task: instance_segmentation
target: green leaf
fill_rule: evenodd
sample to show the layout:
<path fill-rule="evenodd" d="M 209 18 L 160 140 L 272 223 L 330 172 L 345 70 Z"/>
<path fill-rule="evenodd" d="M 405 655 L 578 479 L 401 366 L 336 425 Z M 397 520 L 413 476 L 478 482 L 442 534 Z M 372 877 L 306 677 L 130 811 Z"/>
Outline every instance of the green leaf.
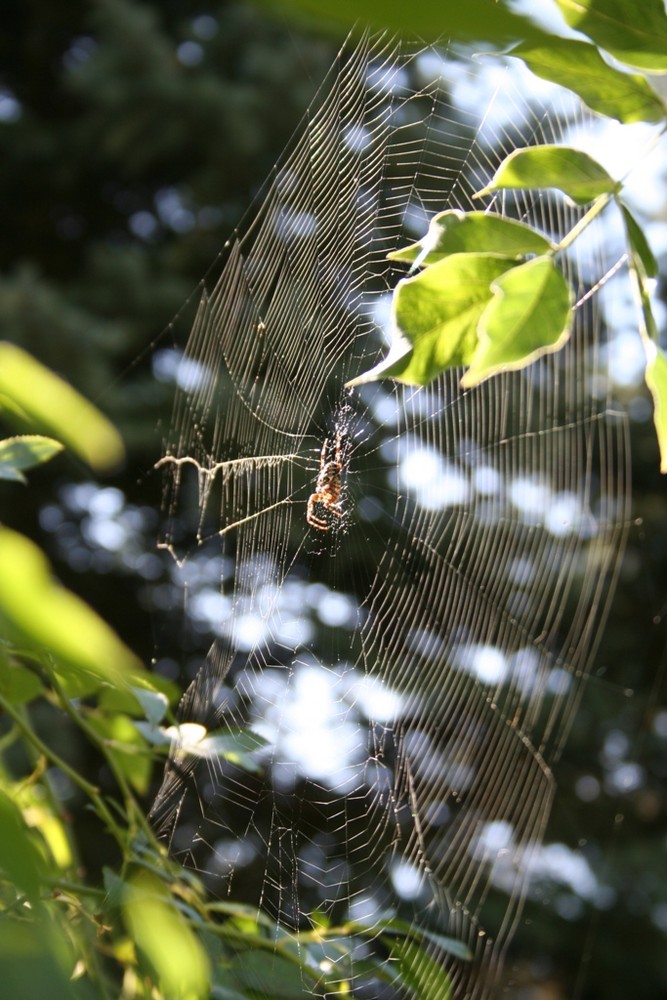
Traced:
<path fill-rule="evenodd" d="M 255 936 L 259 935 L 262 927 L 274 937 L 277 930 L 275 923 L 265 914 L 258 911 L 256 906 L 240 902 L 216 900 L 207 904 L 207 911 L 224 914 L 240 920 L 251 921 L 257 929 Z"/>
<path fill-rule="evenodd" d="M 477 346 L 477 323 L 492 294 L 490 283 L 514 265 L 513 259 L 486 254 L 452 254 L 430 266 L 417 275 L 399 282 L 394 293 L 393 309 L 394 319 L 394 342 L 385 360 L 347 385 L 353 385 L 383 377 L 392 377 L 409 384 L 425 385 L 447 368 L 468 364 Z"/>
<path fill-rule="evenodd" d="M 133 671 L 142 670 L 141 664 L 97 614 L 80 599 L 53 580 L 46 559 L 40 550 L 28 539 L 8 529 L 0 529 L 0 618 L 24 641 L 41 654 L 46 652 L 62 665 L 113 684 L 123 684 Z"/>
<path fill-rule="evenodd" d="M 0 868 L 23 894 L 27 895 L 33 906 L 38 906 L 40 902 L 39 897 L 43 874 L 43 864 L 41 856 L 35 844 L 19 810 L 12 800 L 0 789 Z"/>
<path fill-rule="evenodd" d="M 645 380 L 653 398 L 654 406 L 654 423 L 657 435 L 660 453 L 660 469 L 661 473 L 667 473 L 667 353 L 649 340 L 645 340 L 645 348 L 647 359 L 647 363 L 645 371 Z"/>
<path fill-rule="evenodd" d="M 628 209 L 623 203 L 620 206 L 626 228 L 627 237 L 632 251 L 638 258 L 642 265 L 647 277 L 653 278 L 658 275 L 658 265 L 656 260 L 641 228 Z"/>
<path fill-rule="evenodd" d="M 43 689 L 43 684 L 37 675 L 20 663 L 1 658 L 0 663 L 0 694 L 11 704 L 15 706 L 26 704 L 42 693 Z"/>
<path fill-rule="evenodd" d="M 10 417 L 17 407 L 25 414 L 32 427 L 48 432 L 66 444 L 93 468 L 100 471 L 108 471 L 118 467 L 123 458 L 124 451 L 121 439 L 114 427 L 99 411 L 68 384 L 17 346 L 6 342 L 0 342 L 0 397 L 8 397 L 13 403 L 7 410 Z"/>
<path fill-rule="evenodd" d="M 521 58 L 537 76 L 573 90 L 594 111 L 624 123 L 641 122 L 659 122 L 663 120 L 667 111 L 663 102 L 643 76 L 623 72 L 611 66 L 604 60 L 595 46 L 585 42 L 569 39 L 553 38 L 548 45 L 536 48 L 524 42 L 513 48 L 508 54 Z"/>
<path fill-rule="evenodd" d="M 103 867 L 103 882 L 106 893 L 105 906 L 111 909 L 119 908 L 122 904 L 124 895 L 126 892 L 126 882 L 112 869 L 107 866 Z"/>
<path fill-rule="evenodd" d="M 37 435 L 23 435 L 0 440 L 0 479 L 16 481 L 26 483 L 26 479 L 21 471 L 28 469 L 45 462 L 63 450 L 63 444 L 50 438 Z"/>
<path fill-rule="evenodd" d="M 108 716 L 101 713 L 91 713 L 88 717 L 88 723 L 107 743 L 107 748 L 116 765 L 128 780 L 135 791 L 142 795 L 146 794 L 152 773 L 152 760 L 147 752 L 145 742 L 130 718 L 122 714 Z"/>
<path fill-rule="evenodd" d="M 388 259 L 410 262 L 414 262 L 415 267 L 433 264 L 447 255 L 464 252 L 489 253 L 518 258 L 523 255 L 534 253 L 542 254 L 550 249 L 551 243 L 542 235 L 523 223 L 481 211 L 468 212 L 452 209 L 436 215 L 430 222 L 428 233 L 417 243 L 389 254 Z"/>
<path fill-rule="evenodd" d="M 667 18 L 663 0 L 556 0 L 565 19 L 570 26 L 583 33 L 622 62 L 645 71 L 660 73 L 667 72 Z"/>
<path fill-rule="evenodd" d="M 546 256 L 533 259 L 500 276 L 493 284 L 493 298 L 479 321 L 479 344 L 470 362 L 470 367 L 461 380 L 462 387 L 470 387 L 501 371 L 522 369 L 544 354 L 559 350 L 570 336 L 572 320 L 572 294 L 567 282 L 551 257 Z"/>
<path fill-rule="evenodd" d="M 133 687 L 132 692 L 141 706 L 149 723 L 156 726 L 162 721 L 169 706 L 169 701 L 166 695 L 160 691 L 156 691 L 143 687 Z"/>
<path fill-rule="evenodd" d="M 305 968 L 278 956 L 262 951 L 252 949 L 243 952 L 232 961 L 229 972 L 237 982 L 253 992 L 253 995 L 270 997 L 274 1000 L 301 1000 L 308 985 Z M 316 976 L 313 973 L 310 985 L 314 986 Z"/>
<path fill-rule="evenodd" d="M 641 230 L 625 207 L 621 206 L 626 224 L 631 250 L 629 266 L 631 276 L 639 302 L 643 323 L 639 326 L 646 359 L 645 380 L 653 399 L 654 409 L 654 420 L 660 455 L 660 471 L 667 474 L 667 354 L 658 344 L 659 331 L 653 315 L 647 278 L 647 271 L 653 268 L 655 261 Z"/>
<path fill-rule="evenodd" d="M 382 928 L 384 934 L 408 937 L 415 941 L 428 940 L 436 944 L 439 949 L 458 958 L 463 961 L 471 961 L 473 956 L 467 945 L 460 940 L 443 935 L 426 928 L 415 929 L 415 926 L 399 918 L 389 918 L 391 919 L 377 921 L 371 926 L 359 925 L 362 933 L 371 933 L 375 935 L 378 927 Z"/>
<path fill-rule="evenodd" d="M 569 147 L 549 145 L 518 148 L 501 163 L 489 185 L 474 196 L 478 197 L 498 189 L 517 188 L 535 189 L 558 188 L 578 204 L 585 204 L 604 194 L 613 193 L 619 189 L 619 183 L 613 180 L 602 166 L 586 153 Z"/>
<path fill-rule="evenodd" d="M 462 961 L 472 961 L 473 955 L 469 947 L 462 941 L 425 929 L 420 932 L 422 937 L 435 943 L 440 950 L 453 956 Z"/>
<path fill-rule="evenodd" d="M 401 981 L 411 992 L 414 1000 L 449 1000 L 452 996 L 452 984 L 446 970 L 427 954 L 425 950 L 412 940 L 404 938 L 392 941 L 391 957 L 398 960 Z"/>
<path fill-rule="evenodd" d="M 206 952 L 165 888 L 158 879 L 142 871 L 127 882 L 123 894 L 123 917 L 129 932 L 142 955 L 148 961 L 148 971 L 154 972 L 156 981 L 166 1000 L 208 1000 L 210 969 Z"/>
<path fill-rule="evenodd" d="M 16 1000 L 32 1000 L 36 998 L 48 998 L 52 1000 L 93 1000 L 93 991 L 88 989 L 89 984 L 81 979 L 73 981 L 72 970 L 76 960 L 62 927 L 54 921 L 46 919 L 28 920 L 25 913 L 20 919 L 3 918 L 0 936 L 0 988 L 2 996 Z"/>
<path fill-rule="evenodd" d="M 281 18 L 289 16 L 314 23 L 321 32 L 323 25 L 346 35 L 354 27 L 359 31 L 366 25 L 433 42 L 442 42 L 444 32 L 455 39 L 488 40 L 496 44 L 503 44 L 507 39 L 534 38 L 545 39 L 545 34 L 527 17 L 509 10 L 507 6 L 491 0 L 440 0 L 437 4 L 425 3 L 408 6 L 401 0 L 263 0 L 266 4 L 278 10 Z"/>

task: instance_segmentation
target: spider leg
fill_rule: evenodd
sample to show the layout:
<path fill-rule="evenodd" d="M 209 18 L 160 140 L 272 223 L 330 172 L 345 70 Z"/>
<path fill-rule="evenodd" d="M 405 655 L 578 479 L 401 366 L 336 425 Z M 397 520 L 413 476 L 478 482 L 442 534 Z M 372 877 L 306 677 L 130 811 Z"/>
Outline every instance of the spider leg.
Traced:
<path fill-rule="evenodd" d="M 313 493 L 309 498 L 307 503 L 306 520 L 308 524 L 317 529 L 323 531 L 329 531 L 329 525 L 320 517 L 315 514 L 315 503 L 322 502 L 321 497 L 318 493 Z"/>
<path fill-rule="evenodd" d="M 337 429 L 335 443 L 335 460 L 337 464 L 342 465 L 343 459 L 343 446 L 342 442 L 344 434 L 341 430 Z"/>

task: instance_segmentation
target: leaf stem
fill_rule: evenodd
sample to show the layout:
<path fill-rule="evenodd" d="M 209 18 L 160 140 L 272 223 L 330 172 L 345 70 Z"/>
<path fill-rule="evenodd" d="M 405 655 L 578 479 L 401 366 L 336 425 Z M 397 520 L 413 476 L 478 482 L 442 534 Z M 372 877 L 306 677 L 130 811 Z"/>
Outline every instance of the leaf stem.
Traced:
<path fill-rule="evenodd" d="M 578 237 L 594 220 L 604 209 L 611 200 L 614 200 L 619 191 L 612 193 L 605 193 L 599 196 L 594 202 L 591 207 L 569 232 L 562 239 L 551 252 L 554 255 L 568 248 Z"/>
<path fill-rule="evenodd" d="M 154 843 L 154 833 L 136 799 L 122 770 L 118 765 L 107 743 L 88 723 L 82 715 L 74 709 L 70 700 L 64 692 L 54 673 L 51 672 L 50 681 L 58 697 L 58 701 L 61 707 L 84 733 L 89 741 L 99 749 L 106 761 L 122 794 L 124 799 L 128 822 L 133 821 L 142 831 L 150 841 Z"/>
<path fill-rule="evenodd" d="M 99 789 L 84 778 L 62 758 L 42 741 L 29 724 L 15 708 L 4 696 L 0 695 L 0 706 L 13 720 L 25 738 L 48 760 L 62 771 L 92 802 L 98 814 L 108 827 L 121 847 L 125 847 L 127 838 L 114 819 L 112 814 L 100 793 Z"/>

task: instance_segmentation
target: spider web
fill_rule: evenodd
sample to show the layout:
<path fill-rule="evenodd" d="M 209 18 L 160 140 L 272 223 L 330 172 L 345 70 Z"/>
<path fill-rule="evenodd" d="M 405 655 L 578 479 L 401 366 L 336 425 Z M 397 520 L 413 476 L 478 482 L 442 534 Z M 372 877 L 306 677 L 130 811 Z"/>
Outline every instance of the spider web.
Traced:
<path fill-rule="evenodd" d="M 464 964 L 442 951 L 432 933 L 423 950 L 448 969 L 454 997 L 489 997 L 519 916 L 555 791 L 551 770 L 569 730 L 609 605 L 629 517 L 625 420 L 597 392 L 602 334 L 595 291 L 617 262 L 571 249 L 561 263 L 577 294 L 575 330 L 567 347 L 520 372 L 501 375 L 468 392 L 451 372 L 423 390 L 387 382 L 348 391 L 344 383 L 372 366 L 385 353 L 389 292 L 403 273 L 385 255 L 425 233 L 429 217 L 445 208 L 480 208 L 472 198 L 516 146 L 561 141 L 571 126 L 586 127 L 586 113 L 569 95 L 545 86 L 542 104 L 527 83 L 494 60 L 474 62 L 459 52 L 404 51 L 394 40 L 366 38 L 340 57 L 291 147 L 277 165 L 246 227 L 230 241 L 218 279 L 203 291 L 179 372 L 180 387 L 164 456 L 166 527 L 162 545 L 172 553 L 192 633 L 209 635 L 212 648 L 183 699 L 179 719 L 230 735 L 249 727 L 263 738 L 253 771 L 224 755 L 174 748 L 152 818 L 178 858 L 199 871 L 213 894 L 247 901 L 297 937 L 323 921 L 335 927 L 363 926 L 378 937 L 391 914 L 467 943 L 475 960 Z M 537 226 L 553 239 L 570 229 L 580 215 L 559 193 L 509 192 L 484 207 Z M 383 998 L 406 995 L 373 977 L 361 951 L 321 945 L 327 985 L 349 983 L 356 996 Z M 340 518 L 318 503 L 319 528 L 306 520 L 307 504 L 326 460 L 341 465 Z M 304 981 L 303 994 L 328 995 L 325 988 Z"/>

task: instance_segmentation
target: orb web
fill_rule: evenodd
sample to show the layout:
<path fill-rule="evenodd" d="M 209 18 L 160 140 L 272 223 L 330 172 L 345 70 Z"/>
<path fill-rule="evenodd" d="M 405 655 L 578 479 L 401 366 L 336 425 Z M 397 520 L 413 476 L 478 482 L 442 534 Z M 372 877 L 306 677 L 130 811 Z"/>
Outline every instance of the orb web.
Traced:
<path fill-rule="evenodd" d="M 276 166 L 246 224 L 230 241 L 217 279 L 205 286 L 183 356 L 173 419 L 165 444 L 165 547 L 172 553 L 191 629 L 210 637 L 211 649 L 183 699 L 179 720 L 229 738 L 249 730 L 261 738 L 250 765 L 228 753 L 174 747 L 151 818 L 177 858 L 196 869 L 213 895 L 244 901 L 298 939 L 317 925 L 331 928 L 322 945 L 322 977 L 304 978 L 303 994 L 328 995 L 338 985 L 377 999 L 409 995 L 369 971 L 368 952 L 384 948 L 386 920 L 399 917 L 424 932 L 423 952 L 446 969 L 454 997 L 489 997 L 515 928 L 555 791 L 551 768 L 568 734 L 609 605 L 629 517 L 626 423 L 600 391 L 604 334 L 595 293 L 618 260 L 572 246 L 561 262 L 577 296 L 574 333 L 565 348 L 519 372 L 502 374 L 471 390 L 460 390 L 460 371 L 444 374 L 425 389 L 384 382 L 346 390 L 345 383 L 377 362 L 386 351 L 390 292 L 405 270 L 387 260 L 387 253 L 425 234 L 430 216 L 446 208 L 480 208 L 471 197 L 487 183 L 502 158 L 520 145 L 562 141 L 569 129 L 586 127 L 587 111 L 556 87 L 535 88 L 498 60 L 472 60 L 459 51 L 409 50 L 394 41 L 366 37 L 351 51 L 343 51 L 293 142 Z M 483 207 L 532 224 L 554 240 L 574 226 L 582 211 L 554 192 L 502 192 Z M 317 506 L 319 526 L 307 520 L 308 502 L 332 453 L 339 466 L 338 513 Z M 439 946 L 438 934 L 455 936 L 472 950 L 473 961 L 461 962 Z M 348 943 L 354 928 L 364 927 L 364 947 L 335 947 L 336 935 Z"/>

